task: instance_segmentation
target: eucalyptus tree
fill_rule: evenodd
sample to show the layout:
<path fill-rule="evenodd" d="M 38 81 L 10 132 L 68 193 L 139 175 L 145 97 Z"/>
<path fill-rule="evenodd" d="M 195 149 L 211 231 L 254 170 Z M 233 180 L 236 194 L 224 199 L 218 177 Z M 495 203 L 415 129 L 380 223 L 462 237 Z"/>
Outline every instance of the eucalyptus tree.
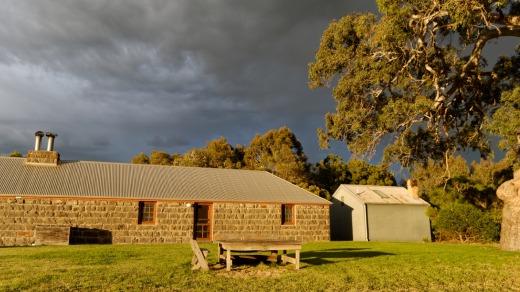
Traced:
<path fill-rule="evenodd" d="M 244 160 L 247 168 L 252 169 L 266 170 L 278 176 L 295 184 L 306 182 L 307 180 L 309 166 L 307 163 L 307 158 L 303 151 L 303 147 L 292 131 L 287 127 L 282 127 L 277 130 L 271 130 L 261 136 L 257 134 L 250 143 L 249 147 L 245 149 Z"/>
<path fill-rule="evenodd" d="M 482 52 L 492 41 L 520 36 L 520 2 L 513 0 L 490 1 L 486 0 L 377 0 L 380 16 L 370 13 L 353 13 L 331 23 L 323 33 L 315 61 L 309 64 L 309 86 L 313 89 L 324 86 L 333 86 L 333 96 L 336 102 L 336 112 L 325 115 L 326 127 L 318 130 L 321 147 L 328 147 L 331 139 L 346 142 L 347 148 L 356 155 L 371 155 L 382 142 L 387 143 L 383 157 L 386 162 L 397 162 L 406 167 L 412 167 L 418 163 L 426 163 L 429 159 L 444 160 L 458 150 L 471 149 L 480 151 L 482 156 L 487 156 L 492 151 L 487 129 L 508 139 L 502 146 L 511 148 L 517 142 L 511 138 L 520 126 L 520 119 L 508 119 L 508 111 L 515 112 L 519 118 L 520 49 L 510 56 L 503 56 L 491 65 Z"/>
<path fill-rule="evenodd" d="M 204 148 L 196 148 L 189 150 L 182 155 L 178 154 L 174 154 L 173 159 L 173 165 L 180 166 L 204 167 L 213 168 L 224 168 L 233 169 L 240 168 L 242 164 L 241 160 L 240 160 L 243 155 L 240 154 L 242 146 L 238 145 L 236 149 L 232 147 L 224 137 L 209 141 L 206 144 Z"/>
<path fill-rule="evenodd" d="M 148 156 L 144 153 L 142 151 L 140 154 L 131 158 L 131 164 L 150 164 L 150 160 Z"/>
<path fill-rule="evenodd" d="M 15 150 L 11 152 L 9 156 L 10 157 L 23 157 L 22 153 L 17 150 Z"/>
<path fill-rule="evenodd" d="M 162 151 L 154 150 L 152 150 L 150 156 L 149 163 L 155 165 L 172 165 L 173 161 L 172 156 L 166 152 Z"/>

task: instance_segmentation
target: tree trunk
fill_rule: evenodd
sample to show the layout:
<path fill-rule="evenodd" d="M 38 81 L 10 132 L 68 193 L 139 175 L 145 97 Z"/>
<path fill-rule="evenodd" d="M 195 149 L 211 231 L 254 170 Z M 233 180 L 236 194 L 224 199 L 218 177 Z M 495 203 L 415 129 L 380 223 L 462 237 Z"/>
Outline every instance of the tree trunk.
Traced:
<path fill-rule="evenodd" d="M 505 182 L 497 189 L 497 195 L 504 203 L 502 217 L 501 234 L 500 245 L 502 249 L 509 250 L 520 251 L 520 170 L 515 172 L 513 179 Z"/>

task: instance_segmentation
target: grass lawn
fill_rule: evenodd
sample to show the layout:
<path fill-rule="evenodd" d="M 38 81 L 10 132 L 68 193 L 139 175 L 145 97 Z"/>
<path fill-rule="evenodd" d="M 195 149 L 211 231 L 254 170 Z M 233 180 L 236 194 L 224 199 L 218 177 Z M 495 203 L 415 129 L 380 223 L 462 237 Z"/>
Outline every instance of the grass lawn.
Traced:
<path fill-rule="evenodd" d="M 424 243 L 353 242 L 327 242 L 323 243 L 307 243 L 302 246 L 300 270 L 295 270 L 292 264 L 284 265 L 254 261 L 233 266 L 232 272 L 226 272 L 224 265 L 217 264 L 216 244 L 199 244 L 210 251 L 208 259 L 211 271 L 191 271 L 192 252 L 188 244 L 136 245 L 90 245 L 23 247 L 0 247 L 0 291 L 179 291 L 359 291 L 376 290 L 397 291 L 520 291 L 520 252 L 503 251 L 492 245 L 471 245 Z"/>

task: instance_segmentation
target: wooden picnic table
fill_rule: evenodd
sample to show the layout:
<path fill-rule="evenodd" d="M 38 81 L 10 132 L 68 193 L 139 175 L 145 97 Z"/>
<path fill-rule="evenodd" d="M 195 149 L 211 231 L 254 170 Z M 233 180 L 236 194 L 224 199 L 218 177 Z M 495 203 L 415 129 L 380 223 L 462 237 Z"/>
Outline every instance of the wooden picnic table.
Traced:
<path fill-rule="evenodd" d="M 223 251 L 226 251 L 225 262 L 226 260 L 226 270 L 230 271 L 232 266 L 231 251 L 243 252 L 246 251 L 252 251 L 256 252 L 261 251 L 271 251 L 271 256 L 277 257 L 279 249 L 283 251 L 281 258 L 282 262 L 288 262 L 294 264 L 296 269 L 299 269 L 300 253 L 302 242 L 289 240 L 224 240 L 218 242 L 218 248 L 219 262 L 223 257 Z M 295 250 L 295 258 L 287 256 L 287 250 Z"/>

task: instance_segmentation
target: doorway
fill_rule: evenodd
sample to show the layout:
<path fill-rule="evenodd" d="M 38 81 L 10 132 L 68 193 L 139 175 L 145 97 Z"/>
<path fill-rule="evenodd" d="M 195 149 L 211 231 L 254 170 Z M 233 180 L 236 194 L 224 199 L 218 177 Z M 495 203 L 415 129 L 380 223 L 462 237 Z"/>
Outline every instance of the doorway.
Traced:
<path fill-rule="evenodd" d="M 194 206 L 194 233 L 193 235 L 194 239 L 201 241 L 211 241 L 211 216 L 212 204 L 204 204 L 196 203 Z"/>

